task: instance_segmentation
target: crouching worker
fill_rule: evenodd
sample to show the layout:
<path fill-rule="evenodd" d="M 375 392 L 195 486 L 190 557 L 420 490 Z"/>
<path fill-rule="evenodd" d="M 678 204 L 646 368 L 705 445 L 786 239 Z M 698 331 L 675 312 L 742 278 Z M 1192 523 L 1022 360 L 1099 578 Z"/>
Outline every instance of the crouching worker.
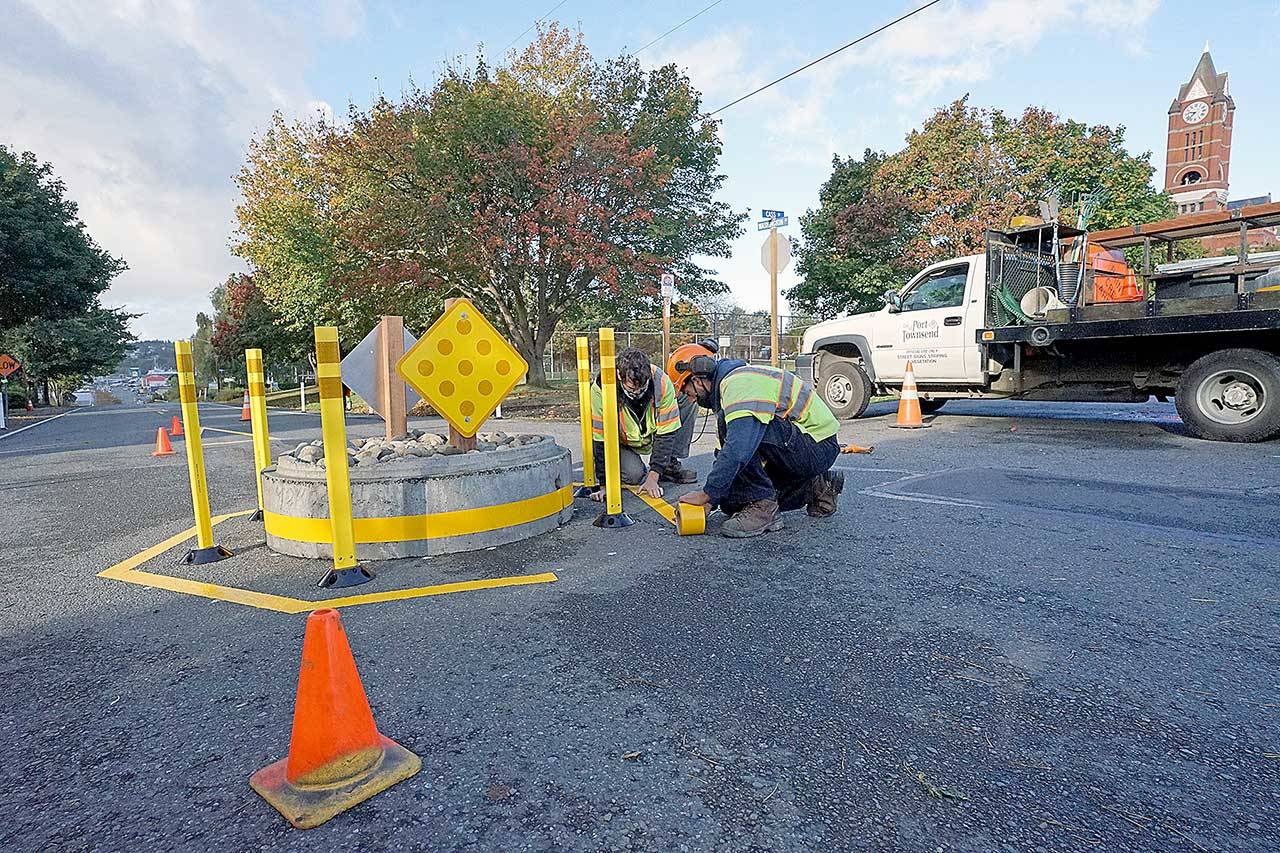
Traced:
<path fill-rule="evenodd" d="M 719 508 L 730 517 L 722 527 L 722 535 L 740 539 L 783 528 L 780 513 L 804 507 L 812 517 L 826 517 L 835 513 L 844 478 L 842 472 L 830 470 L 840 451 L 836 418 L 810 385 L 791 372 L 776 368 L 750 365 L 740 360 L 716 360 L 707 348 L 692 344 L 679 347 L 668 360 L 667 373 L 675 386 L 695 398 L 698 404 L 715 411 L 722 446 L 703 489 L 680 497 L 681 502 Z"/>
<path fill-rule="evenodd" d="M 616 360 L 620 478 L 623 484 L 639 486 L 644 493 L 653 497 L 662 497 L 661 482 L 682 484 L 696 482 L 696 473 L 681 466 L 680 459 L 688 457 L 696 412 L 696 403 L 691 397 L 682 405 L 677 399 L 674 386 L 665 374 L 650 363 L 647 355 L 635 348 L 627 348 L 619 354 Z M 604 484 L 603 419 L 603 402 L 598 376 L 590 388 L 595 465 L 597 483 Z M 603 486 L 591 495 L 597 501 L 603 500 Z"/>

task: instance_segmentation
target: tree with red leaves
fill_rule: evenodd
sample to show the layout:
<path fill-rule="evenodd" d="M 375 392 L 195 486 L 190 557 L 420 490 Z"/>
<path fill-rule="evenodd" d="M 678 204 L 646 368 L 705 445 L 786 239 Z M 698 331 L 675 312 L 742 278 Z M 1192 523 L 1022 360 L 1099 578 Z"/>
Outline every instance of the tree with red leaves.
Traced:
<path fill-rule="evenodd" d="M 377 313 L 400 313 L 420 328 L 428 323 L 448 295 L 466 295 L 480 304 L 530 363 L 529 383 L 544 385 L 543 355 L 559 322 L 585 311 L 631 313 L 639 302 L 658 307 L 660 273 L 674 270 L 685 297 L 726 289 L 691 258 L 698 255 L 725 257 L 745 218 L 714 199 L 725 178 L 716 171 L 721 148 L 715 123 L 702 117 L 699 95 L 673 65 L 646 72 L 629 56 L 597 64 L 578 36 L 552 24 L 529 48 L 492 73 L 482 60 L 473 70 L 451 69 L 430 91 L 412 90 L 397 103 L 382 100 L 365 112 L 353 110 L 344 127 L 287 126 L 279 121 L 253 149 L 239 180 L 243 191 L 239 252 L 265 273 L 265 300 L 298 325 L 335 321 L 362 336 Z"/>

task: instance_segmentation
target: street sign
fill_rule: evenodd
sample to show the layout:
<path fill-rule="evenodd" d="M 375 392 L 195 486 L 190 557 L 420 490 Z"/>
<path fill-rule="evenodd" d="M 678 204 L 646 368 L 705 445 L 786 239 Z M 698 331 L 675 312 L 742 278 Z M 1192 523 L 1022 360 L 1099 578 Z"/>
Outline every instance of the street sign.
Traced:
<path fill-rule="evenodd" d="M 19 369 L 21 363 L 9 354 L 0 354 L 0 377 L 6 378 Z"/>
<path fill-rule="evenodd" d="M 761 217 L 764 219 L 785 219 L 786 217 L 784 212 L 779 210 L 766 210 L 761 210 Z"/>
<path fill-rule="evenodd" d="M 759 231 L 769 230 L 773 228 L 778 228 L 787 227 L 789 220 L 785 217 L 782 218 L 768 219 L 758 222 L 757 226 Z"/>
<path fill-rule="evenodd" d="M 765 270 L 770 273 L 783 271 L 789 264 L 791 256 L 791 242 L 784 234 L 771 233 L 764 241 L 761 248 L 761 262 Z M 777 267 L 776 272 L 771 265 L 772 256 L 771 249 L 771 244 L 774 240 L 777 244 Z"/>
<path fill-rule="evenodd" d="M 380 324 L 373 328 L 351 352 L 340 363 L 342 382 L 367 403 L 369 407 L 385 420 L 389 416 L 383 410 L 383 396 L 380 392 L 378 363 L 380 355 Z M 405 391 L 407 412 L 422 398 L 409 386 Z M 403 346 L 406 353 L 418 340 L 408 330 L 403 331 Z"/>
<path fill-rule="evenodd" d="M 661 277 L 661 294 L 663 298 L 669 300 L 674 297 L 675 276 L 670 273 L 664 273 Z"/>
<path fill-rule="evenodd" d="M 396 366 L 400 376 L 421 394 L 442 417 L 464 437 L 472 437 L 527 371 L 528 363 L 500 334 L 468 299 L 457 299 L 413 347 L 407 350 Z"/>

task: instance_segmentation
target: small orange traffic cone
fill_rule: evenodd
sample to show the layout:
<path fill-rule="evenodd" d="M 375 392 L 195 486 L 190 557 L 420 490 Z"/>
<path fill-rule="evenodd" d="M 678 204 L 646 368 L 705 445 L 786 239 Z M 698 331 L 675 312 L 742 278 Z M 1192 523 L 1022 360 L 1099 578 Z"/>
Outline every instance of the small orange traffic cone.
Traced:
<path fill-rule="evenodd" d="M 851 443 L 850 445 L 844 446 L 841 447 L 840 452 L 844 454 L 870 454 L 874 452 L 874 446 L 862 446 Z"/>
<path fill-rule="evenodd" d="M 914 375 L 912 362 L 908 361 L 906 365 L 896 421 L 888 426 L 895 428 L 910 429 L 928 428 L 930 425 L 923 422 L 919 397 Z"/>
<path fill-rule="evenodd" d="M 170 430 L 171 435 L 176 438 L 184 436 L 181 420 L 176 414 L 172 418 L 172 422 Z"/>
<path fill-rule="evenodd" d="M 171 455 L 175 452 L 172 448 L 167 432 L 163 427 L 159 427 L 157 433 L 155 448 L 152 455 L 156 457 Z"/>
<path fill-rule="evenodd" d="M 240 421 L 251 421 L 250 399 L 247 389 L 244 394 L 242 410 Z"/>
<path fill-rule="evenodd" d="M 312 612 L 307 620 L 288 756 L 253 774 L 249 784 L 297 828 L 313 828 L 370 797 L 417 773 L 422 766 L 420 758 L 378 732 L 337 610 L 328 608 Z"/>

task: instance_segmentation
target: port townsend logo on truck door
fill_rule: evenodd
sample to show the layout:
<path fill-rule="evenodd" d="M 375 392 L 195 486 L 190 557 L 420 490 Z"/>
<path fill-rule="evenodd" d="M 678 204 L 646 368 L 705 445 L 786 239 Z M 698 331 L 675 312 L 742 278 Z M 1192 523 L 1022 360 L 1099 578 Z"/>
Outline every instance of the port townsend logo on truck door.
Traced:
<path fill-rule="evenodd" d="M 904 343 L 917 340 L 940 339 L 940 325 L 937 320 L 923 319 L 913 319 L 908 323 L 903 323 L 902 330 Z"/>

